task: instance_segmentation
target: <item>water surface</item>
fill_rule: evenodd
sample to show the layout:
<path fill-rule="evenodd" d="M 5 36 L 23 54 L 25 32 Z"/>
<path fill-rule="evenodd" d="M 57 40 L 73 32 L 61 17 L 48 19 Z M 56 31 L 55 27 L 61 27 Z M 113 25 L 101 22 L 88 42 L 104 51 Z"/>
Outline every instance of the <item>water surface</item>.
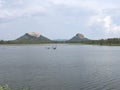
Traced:
<path fill-rule="evenodd" d="M 120 47 L 111 46 L 102 46 L 82 45 L 57 45 L 57 49 L 55 50 L 51 49 L 53 45 L 10 45 L 12 46 L 5 45 L 1 45 L 0 48 L 0 84 L 7 84 L 14 88 L 29 87 L 33 90 L 120 90 Z M 50 49 L 47 48 L 50 47 Z"/>

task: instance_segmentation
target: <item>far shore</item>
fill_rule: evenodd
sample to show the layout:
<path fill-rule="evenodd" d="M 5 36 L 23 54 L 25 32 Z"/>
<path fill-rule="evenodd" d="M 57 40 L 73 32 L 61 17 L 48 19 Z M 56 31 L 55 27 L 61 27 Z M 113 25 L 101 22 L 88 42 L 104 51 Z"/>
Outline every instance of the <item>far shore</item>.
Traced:
<path fill-rule="evenodd" d="M 0 46 L 5 46 L 3 45 L 10 46 L 23 46 L 32 45 L 30 46 L 34 45 L 38 46 L 39 45 L 86 45 L 99 46 L 120 46 L 120 44 L 109 44 L 111 45 L 107 44 L 102 44 L 104 45 L 97 44 L 93 44 L 79 43 L 35 43 L 37 44 L 33 43 L 35 44 L 31 43 L 33 44 L 0 44 Z"/>

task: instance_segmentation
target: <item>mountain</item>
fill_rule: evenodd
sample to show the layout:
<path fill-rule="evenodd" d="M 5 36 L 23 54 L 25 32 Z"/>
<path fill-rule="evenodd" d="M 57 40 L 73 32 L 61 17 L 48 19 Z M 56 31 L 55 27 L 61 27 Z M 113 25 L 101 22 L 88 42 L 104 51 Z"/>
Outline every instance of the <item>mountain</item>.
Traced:
<path fill-rule="evenodd" d="M 90 39 L 87 38 L 82 34 L 79 33 L 77 34 L 69 40 L 67 41 L 70 42 L 79 42 L 84 41 L 88 41 Z"/>
<path fill-rule="evenodd" d="M 27 33 L 15 40 L 14 42 L 19 43 L 47 43 L 51 42 L 51 40 L 43 36 L 38 33 L 34 32 L 29 32 L 31 33 Z"/>

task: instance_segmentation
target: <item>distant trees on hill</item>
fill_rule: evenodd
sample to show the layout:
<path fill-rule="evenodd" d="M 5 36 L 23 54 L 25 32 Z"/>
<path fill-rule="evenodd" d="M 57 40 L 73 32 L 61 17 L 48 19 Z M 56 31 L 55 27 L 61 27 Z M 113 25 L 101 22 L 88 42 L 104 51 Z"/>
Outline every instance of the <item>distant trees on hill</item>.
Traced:
<path fill-rule="evenodd" d="M 0 44 L 9 44 L 13 42 L 9 41 L 6 41 L 2 40 L 1 39 Z"/>
<path fill-rule="evenodd" d="M 120 45 L 120 38 L 110 38 L 108 39 L 95 40 L 90 40 L 86 42 L 82 42 L 88 44 L 92 44 L 105 45 Z"/>
<path fill-rule="evenodd" d="M 101 40 L 87 40 L 87 41 L 77 41 L 77 42 L 71 42 L 68 40 L 68 41 L 52 41 L 47 43 L 83 43 L 83 44 L 96 44 L 96 45 L 120 45 L 120 38 L 109 38 L 109 39 L 101 39 Z M 4 40 L 2 40 L 0 41 L 0 44 L 35 44 L 34 42 L 33 43 L 25 43 L 25 42 L 23 43 L 23 42 L 16 42 L 16 41 L 4 41 Z M 43 43 L 43 42 L 40 42 Z M 36 44 L 37 44 L 37 43 Z M 39 44 L 39 43 L 38 44 Z"/>

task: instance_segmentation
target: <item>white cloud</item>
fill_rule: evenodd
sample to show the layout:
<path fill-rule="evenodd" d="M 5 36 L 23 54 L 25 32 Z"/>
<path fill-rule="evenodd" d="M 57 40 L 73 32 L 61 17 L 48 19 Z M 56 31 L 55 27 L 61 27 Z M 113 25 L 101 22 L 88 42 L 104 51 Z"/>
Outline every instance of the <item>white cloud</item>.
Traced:
<path fill-rule="evenodd" d="M 20 0 L 11 2 L 9 5 L 10 6 L 6 6 L 8 5 L 8 3 L 4 1 L 4 4 L 2 0 L 1 0 L 0 3 L 0 18 L 3 19 L 9 19 L 18 17 L 29 16 L 36 14 L 42 13 L 46 13 L 47 9 L 46 11 L 46 6 L 45 8 L 43 3 L 43 5 L 38 4 L 41 2 L 32 2 Z"/>
<path fill-rule="evenodd" d="M 48 11 L 49 13 L 49 9 L 54 9 L 53 5 L 54 7 L 54 5 L 57 6 L 63 5 L 67 7 L 76 8 L 80 9 L 79 8 L 90 10 L 92 10 L 96 12 L 99 12 L 104 9 L 116 8 L 117 7 L 116 4 L 114 4 L 110 2 L 109 3 L 104 1 L 98 0 L 100 1 L 96 0 L 43 0 L 45 1 L 41 0 L 10 0 L 12 1 L 6 0 L 0 0 L 0 18 L 13 18 L 25 16 L 29 16 L 39 13 L 44 13 Z"/>
<path fill-rule="evenodd" d="M 99 15 L 94 15 L 96 16 L 91 16 L 88 21 L 87 25 L 89 26 L 98 25 L 102 25 L 100 24 L 104 21 L 100 18 L 104 18 L 103 17 Z"/>
<path fill-rule="evenodd" d="M 119 31 L 120 33 L 120 26 L 114 25 L 113 29 L 116 33 L 117 32 Z"/>
<path fill-rule="evenodd" d="M 102 27 L 103 27 L 105 31 L 105 33 L 111 35 L 112 34 L 116 34 L 120 33 L 120 25 L 118 25 L 114 23 L 113 22 L 112 17 L 110 15 L 106 15 L 100 16 L 102 15 L 95 15 L 97 16 L 92 16 L 89 21 L 88 26 L 91 27 L 92 26 L 93 27 L 97 25 L 99 27 L 97 28 Z"/>
<path fill-rule="evenodd" d="M 30 7 L 23 9 L 25 10 L 21 9 L 16 9 L 12 10 L 10 9 L 6 9 L 0 10 L 0 18 L 5 19 L 9 19 L 19 17 L 27 16 L 34 15 L 36 13 L 44 13 L 45 11 L 45 9 L 41 7 L 36 7 L 38 6 L 31 8 Z"/>
<path fill-rule="evenodd" d="M 25 2 L 22 0 L 17 0 L 17 2 L 13 2 L 13 5 L 21 5 Z"/>
<path fill-rule="evenodd" d="M 112 21 L 110 16 L 105 16 L 103 19 L 103 23 L 105 28 L 107 32 L 110 32 L 112 28 L 113 31 L 112 26 Z"/>
<path fill-rule="evenodd" d="M 94 32 L 94 34 L 97 34 L 96 37 L 100 36 L 102 34 L 104 29 L 104 33 L 112 34 L 115 33 L 115 35 L 120 32 L 120 27 L 119 23 L 120 23 L 119 19 L 118 19 L 115 21 L 116 14 L 117 16 L 117 18 L 120 18 L 120 7 L 119 5 L 120 1 L 118 0 L 74 0 L 0 0 L 0 29 L 2 30 L 1 26 L 3 24 L 7 31 L 6 32 L 9 30 L 13 31 L 11 30 L 17 31 L 17 28 L 19 31 L 21 26 L 22 27 L 21 31 L 25 32 L 25 30 L 34 30 L 34 28 L 41 30 L 46 30 L 46 32 L 48 32 L 47 30 L 51 30 L 48 28 L 57 32 L 63 30 L 63 32 L 64 32 L 70 29 L 70 32 L 75 32 L 75 31 L 80 32 L 86 33 L 90 34 L 90 32 Z M 89 20 L 89 26 L 96 27 L 91 30 L 92 31 L 87 31 L 88 29 L 85 25 Z M 26 17 L 23 19 L 16 20 L 19 18 L 22 18 L 20 17 Z M 11 18 L 13 20 L 15 20 L 15 22 L 10 22 Z M 56 30 L 59 26 L 61 30 Z M 33 16 L 37 14 L 37 18 Z M 25 18 L 27 17 L 31 16 L 30 17 L 32 18 Z M 39 22 L 41 24 L 36 24 L 37 21 L 37 23 Z M 4 22 L 8 22 L 8 23 L 2 23 Z M 28 22 L 28 25 L 26 23 L 24 22 Z M 87 19 L 90 17 L 90 20 Z M 95 36 L 93 34 L 93 33 L 91 35 Z M 31 25 L 30 28 L 29 25 L 30 25 Z M 25 27 L 26 25 L 26 28 L 23 28 Z M 42 18 L 41 16 L 42 13 Z M 13 24 L 10 23 L 15 23 Z M 33 23 L 31 24 L 30 24 L 29 23 Z"/>
<path fill-rule="evenodd" d="M 98 11 L 96 12 L 103 10 L 103 9 L 107 9 L 116 8 L 117 7 L 115 3 L 114 5 L 113 2 L 108 2 L 110 3 L 100 0 L 48 0 L 51 1 L 53 4 L 58 5 L 62 5 L 75 8 L 82 8 L 92 10 Z"/>
<path fill-rule="evenodd" d="M 5 2 L 6 1 L 0 0 L 0 7 L 2 7 Z"/>

